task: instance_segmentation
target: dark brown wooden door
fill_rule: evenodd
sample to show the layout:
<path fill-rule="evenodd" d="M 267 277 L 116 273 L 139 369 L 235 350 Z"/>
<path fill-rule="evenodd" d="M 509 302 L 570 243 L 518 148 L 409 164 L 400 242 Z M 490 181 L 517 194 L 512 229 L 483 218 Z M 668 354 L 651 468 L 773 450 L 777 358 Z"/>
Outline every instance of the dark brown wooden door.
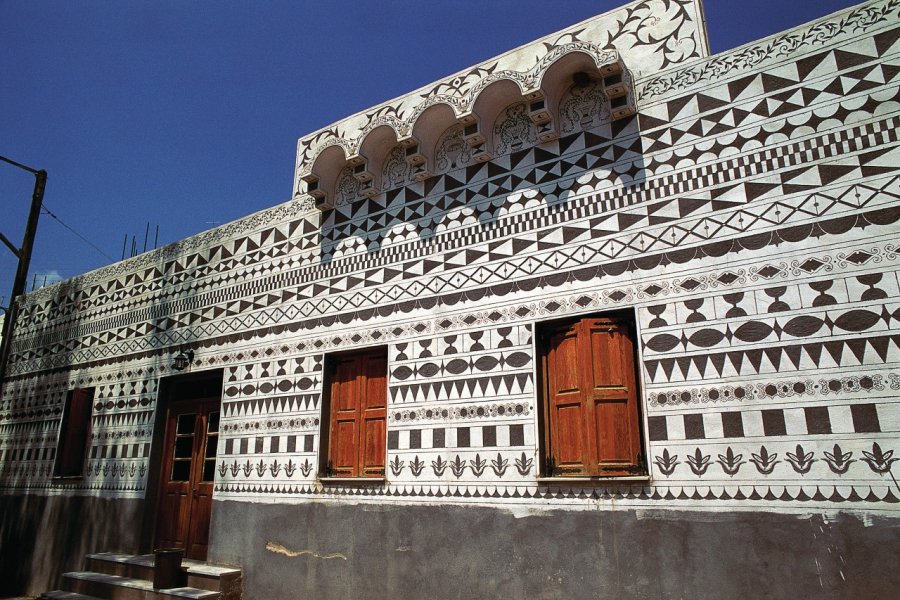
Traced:
<path fill-rule="evenodd" d="M 386 399 L 387 395 L 386 382 L 387 358 L 383 351 L 371 353 L 347 355 L 334 358 L 331 383 L 331 412 L 329 442 L 329 474 L 338 477 L 383 477 L 385 470 Z"/>
<path fill-rule="evenodd" d="M 173 404 L 168 413 L 161 483 L 160 504 L 157 523 L 156 548 L 184 548 L 186 557 L 205 561 L 208 547 L 213 485 L 215 474 L 219 426 L 219 398 L 178 402 Z"/>
<path fill-rule="evenodd" d="M 575 323 L 559 327 L 549 332 L 545 366 L 548 399 L 547 414 L 550 455 L 553 475 L 621 475 L 639 473 L 641 445 L 637 387 L 632 326 L 625 321 L 612 318 L 588 318 Z"/>

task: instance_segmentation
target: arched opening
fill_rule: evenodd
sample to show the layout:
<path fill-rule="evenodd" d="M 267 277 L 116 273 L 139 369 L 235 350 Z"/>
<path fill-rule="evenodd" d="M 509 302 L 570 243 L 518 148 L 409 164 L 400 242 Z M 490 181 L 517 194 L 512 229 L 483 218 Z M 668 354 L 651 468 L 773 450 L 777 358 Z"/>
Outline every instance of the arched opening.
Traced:
<path fill-rule="evenodd" d="M 330 207 L 334 205 L 336 187 L 341 170 L 345 168 L 347 161 L 347 156 L 343 147 L 337 144 L 332 144 L 320 151 L 316 157 L 310 170 L 311 177 L 306 178 L 306 192 L 316 198 L 318 204 L 323 204 Z"/>
<path fill-rule="evenodd" d="M 510 79 L 500 79 L 490 84 L 479 92 L 473 104 L 472 112 L 477 119 L 478 133 L 482 136 L 484 149 L 488 154 L 487 160 L 493 154 L 497 154 L 496 123 L 501 114 L 511 106 L 522 103 L 523 107 L 525 102 L 521 89 L 517 83 Z M 471 125 L 465 130 L 465 137 L 470 137 Z M 524 115 L 527 120 L 527 106 L 525 106 Z M 478 153 L 473 157 L 478 159 Z"/>
<path fill-rule="evenodd" d="M 363 185 L 362 190 L 367 186 L 366 177 L 371 177 L 371 185 L 376 195 L 383 188 L 382 173 L 384 165 L 392 151 L 398 143 L 398 133 L 390 124 L 382 124 L 365 133 L 360 142 L 358 154 L 364 161 L 363 165 L 355 167 L 355 175 Z M 368 176 L 360 177 L 360 172 L 368 172 Z"/>

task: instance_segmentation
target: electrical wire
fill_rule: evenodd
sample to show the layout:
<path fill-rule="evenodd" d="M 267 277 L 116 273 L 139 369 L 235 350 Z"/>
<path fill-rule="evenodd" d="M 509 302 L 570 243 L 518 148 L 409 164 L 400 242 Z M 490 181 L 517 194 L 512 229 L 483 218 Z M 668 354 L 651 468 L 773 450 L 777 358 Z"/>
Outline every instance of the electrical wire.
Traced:
<path fill-rule="evenodd" d="M 70 226 L 64 222 L 56 215 L 47 208 L 46 205 L 42 204 L 42 212 L 54 219 L 67 229 L 102 255 L 112 262 L 116 262 L 116 260 L 107 254 L 97 246 Z"/>

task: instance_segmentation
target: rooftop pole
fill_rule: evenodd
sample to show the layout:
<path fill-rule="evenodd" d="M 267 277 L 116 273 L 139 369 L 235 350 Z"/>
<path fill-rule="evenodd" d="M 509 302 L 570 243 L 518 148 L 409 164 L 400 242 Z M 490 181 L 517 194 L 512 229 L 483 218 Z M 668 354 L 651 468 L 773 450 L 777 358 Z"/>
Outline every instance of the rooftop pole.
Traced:
<path fill-rule="evenodd" d="M 34 174 L 35 178 L 32 200 L 21 248 L 15 249 L 4 236 L 3 241 L 13 252 L 18 258 L 18 266 L 2 329 L 2 338 L 0 338 L 0 385 L 5 381 L 12 334 L 14 330 L 18 309 L 18 299 L 25 291 L 33 246 L 38 224 L 47 177 L 47 172 L 43 170 L 36 170 L 1 156 L 0 161 L 5 162 Z"/>

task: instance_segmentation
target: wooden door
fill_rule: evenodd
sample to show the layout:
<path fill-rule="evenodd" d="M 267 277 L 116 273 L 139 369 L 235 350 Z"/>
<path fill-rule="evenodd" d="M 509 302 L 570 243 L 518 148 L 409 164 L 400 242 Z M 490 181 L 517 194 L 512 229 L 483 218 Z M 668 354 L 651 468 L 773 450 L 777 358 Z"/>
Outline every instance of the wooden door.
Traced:
<path fill-rule="evenodd" d="M 338 477 L 383 477 L 385 472 L 385 432 L 387 387 L 386 382 L 387 358 L 382 350 L 373 353 L 357 354 L 335 357 L 331 373 L 330 418 L 328 474 Z"/>
<path fill-rule="evenodd" d="M 176 402 L 170 408 L 167 420 L 164 454 L 160 488 L 160 501 L 155 547 L 160 548 L 184 548 L 186 557 L 205 561 L 208 547 L 213 485 L 215 473 L 219 425 L 219 398 Z"/>
<path fill-rule="evenodd" d="M 609 476 L 633 474 L 641 471 L 640 462 L 641 441 L 633 337 L 630 324 L 615 318 L 590 318 L 560 326 L 548 332 L 544 368 L 547 398 L 546 417 L 550 456 L 550 473 L 556 475 L 572 475 Z"/>

